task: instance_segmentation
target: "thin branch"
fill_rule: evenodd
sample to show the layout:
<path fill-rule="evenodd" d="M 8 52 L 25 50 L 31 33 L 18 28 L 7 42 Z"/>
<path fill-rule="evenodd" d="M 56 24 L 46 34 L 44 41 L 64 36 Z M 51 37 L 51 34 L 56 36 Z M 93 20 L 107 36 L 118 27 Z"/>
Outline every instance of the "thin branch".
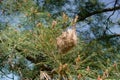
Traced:
<path fill-rule="evenodd" d="M 118 1 L 119 0 L 115 0 L 114 7 L 114 9 L 111 15 L 107 18 L 106 23 L 107 23 L 105 32 L 105 34 L 107 30 L 108 31 L 112 33 L 113 34 L 114 34 L 109 28 L 109 21 L 111 16 L 113 16 L 116 10 L 115 9 L 116 5 Z M 103 33 L 103 35 L 104 35 L 104 34 Z"/>
<path fill-rule="evenodd" d="M 7 76 L 5 72 L 0 69 L 0 72 L 6 77 L 10 79 L 13 79 L 11 77 Z"/>
<path fill-rule="evenodd" d="M 86 18 L 96 14 L 105 13 L 103 12 L 108 12 L 116 10 L 120 10 L 120 6 L 116 6 L 116 7 L 109 8 L 98 10 L 95 11 L 87 14 L 88 15 L 82 16 L 81 17 L 80 13 L 78 13 L 79 19 L 78 17 L 78 21 L 82 21 L 82 20 L 86 19 Z"/>
<path fill-rule="evenodd" d="M 116 3 L 117 5 L 118 0 L 116 0 L 114 5 L 114 9 L 112 14 L 108 17 L 108 21 L 113 14 L 114 16 L 115 11 Z"/>
<path fill-rule="evenodd" d="M 107 6 L 113 3 L 115 1 L 112 1 L 108 3 L 104 6 Z"/>
<path fill-rule="evenodd" d="M 119 37 L 120 37 L 120 34 L 114 34 L 110 35 L 105 35 L 104 37 L 104 35 L 94 40 L 102 40 L 107 39 L 108 40 L 112 38 Z"/>

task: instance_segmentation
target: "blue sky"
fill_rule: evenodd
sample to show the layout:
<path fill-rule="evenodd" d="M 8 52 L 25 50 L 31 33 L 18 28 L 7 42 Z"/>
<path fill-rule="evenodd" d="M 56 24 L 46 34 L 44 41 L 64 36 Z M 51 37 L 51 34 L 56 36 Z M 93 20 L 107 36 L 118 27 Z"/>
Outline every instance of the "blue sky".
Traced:
<path fill-rule="evenodd" d="M 115 11 L 114 15 L 111 16 L 111 18 L 113 22 L 117 22 L 119 20 L 120 22 L 120 12 L 116 11 Z M 106 8 L 113 7 L 114 5 L 114 1 L 116 0 L 100 0 L 100 1 L 105 3 L 106 4 Z M 116 25 L 112 27 L 109 29 L 114 33 L 120 34 L 120 25 Z M 111 12 L 107 12 L 109 13 L 105 13 L 108 17 L 113 13 Z M 120 4 L 120 1 L 119 2 Z"/>

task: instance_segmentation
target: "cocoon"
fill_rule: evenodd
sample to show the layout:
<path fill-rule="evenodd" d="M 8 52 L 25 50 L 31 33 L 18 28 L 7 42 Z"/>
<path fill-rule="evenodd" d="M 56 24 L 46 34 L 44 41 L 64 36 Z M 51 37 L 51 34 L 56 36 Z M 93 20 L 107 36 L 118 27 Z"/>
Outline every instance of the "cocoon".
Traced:
<path fill-rule="evenodd" d="M 77 42 L 77 38 L 76 29 L 74 28 L 70 29 L 66 30 L 68 31 L 62 32 L 62 34 L 58 37 L 57 37 L 56 41 L 57 39 L 57 47 L 59 51 L 59 52 L 64 54 L 68 52 L 70 50 L 75 46 L 76 46 Z"/>

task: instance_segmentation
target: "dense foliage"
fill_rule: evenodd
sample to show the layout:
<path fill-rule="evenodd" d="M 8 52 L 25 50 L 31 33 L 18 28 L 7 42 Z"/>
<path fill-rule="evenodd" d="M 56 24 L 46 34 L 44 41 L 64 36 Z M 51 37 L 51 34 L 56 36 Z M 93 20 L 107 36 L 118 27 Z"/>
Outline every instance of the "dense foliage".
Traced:
<path fill-rule="evenodd" d="M 30 0 L 0 0 L 0 10 L 1 12 L 0 29 L 0 78 L 3 79 L 4 77 L 15 80 L 13 79 L 18 76 L 18 80 L 52 80 L 50 79 L 59 80 L 84 80 L 95 79 L 99 80 L 110 79 L 120 79 L 120 43 L 119 34 L 115 34 L 111 33 L 109 28 L 117 24 L 119 20 L 115 22 L 113 21 L 104 14 L 98 14 L 106 11 L 103 10 L 110 10 L 105 8 L 105 4 L 97 0 L 74 0 L 73 8 L 75 5 L 76 10 L 69 9 L 65 10 L 66 5 L 71 4 L 70 0 L 57 0 L 59 1 L 51 0 L 43 0 L 43 2 L 40 0 L 34 0 L 36 1 Z M 77 45 L 70 50 L 64 54 L 60 53 L 57 46 L 56 39 L 65 31 L 71 28 L 72 25 L 76 25 L 76 30 L 78 33 Z M 15 17 L 13 16 L 17 16 L 19 23 L 14 25 L 15 22 L 9 22 Z M 86 26 L 88 31 L 80 30 Z M 113 11 L 117 10 L 115 5 Z M 75 18 L 76 14 L 78 15 L 78 19 Z M 73 15 L 72 11 L 75 11 Z M 118 3 L 120 2 L 116 0 Z M 43 4 L 42 6 L 39 4 Z M 5 20 L 8 19 L 8 21 Z"/>

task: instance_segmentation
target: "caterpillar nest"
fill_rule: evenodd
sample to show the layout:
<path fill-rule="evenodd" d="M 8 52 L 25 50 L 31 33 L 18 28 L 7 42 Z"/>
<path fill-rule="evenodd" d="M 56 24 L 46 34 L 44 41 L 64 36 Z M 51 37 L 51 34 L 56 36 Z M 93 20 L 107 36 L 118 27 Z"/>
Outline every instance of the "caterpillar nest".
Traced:
<path fill-rule="evenodd" d="M 77 37 L 76 30 L 74 29 L 68 29 L 67 31 L 63 32 L 62 33 L 58 38 L 57 36 L 57 47 L 59 51 L 59 53 L 63 53 L 64 54 L 71 50 L 73 47 L 77 45 Z"/>

